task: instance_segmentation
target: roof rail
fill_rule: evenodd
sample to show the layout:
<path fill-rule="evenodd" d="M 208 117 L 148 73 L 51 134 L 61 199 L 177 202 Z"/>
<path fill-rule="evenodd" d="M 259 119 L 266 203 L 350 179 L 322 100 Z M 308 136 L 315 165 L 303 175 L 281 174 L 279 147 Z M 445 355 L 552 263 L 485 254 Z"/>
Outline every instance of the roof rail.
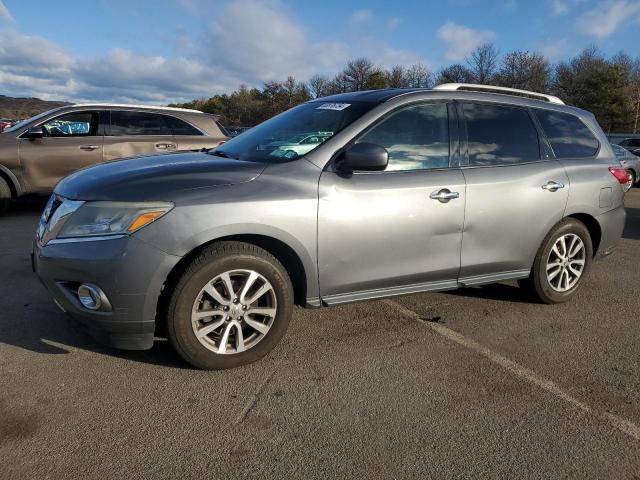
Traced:
<path fill-rule="evenodd" d="M 459 90 L 466 91 L 476 91 L 509 95 L 520 96 L 546 101 L 552 103 L 564 105 L 564 102 L 556 96 L 530 91 L 510 88 L 490 85 L 486 85 L 463 83 L 446 83 L 434 87 L 433 90 L 457 91 Z"/>
<path fill-rule="evenodd" d="M 123 108 L 146 109 L 162 110 L 171 111 L 175 111 L 203 113 L 203 112 L 199 110 L 182 108 L 161 106 L 145 105 L 124 104 L 106 103 L 80 103 L 74 104 L 68 106 L 79 107 L 112 107 Z"/>

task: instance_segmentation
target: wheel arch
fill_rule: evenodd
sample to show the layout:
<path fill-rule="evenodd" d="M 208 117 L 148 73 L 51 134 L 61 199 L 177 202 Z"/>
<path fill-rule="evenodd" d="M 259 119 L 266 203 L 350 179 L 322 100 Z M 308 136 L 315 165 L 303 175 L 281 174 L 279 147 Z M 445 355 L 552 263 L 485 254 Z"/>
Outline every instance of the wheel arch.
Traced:
<path fill-rule="evenodd" d="M 600 224 L 596 218 L 591 215 L 584 213 L 573 213 L 564 218 L 572 218 L 577 220 L 584 224 L 588 231 L 591 237 L 594 257 L 595 257 L 598 251 L 602 237 L 602 229 Z"/>
<path fill-rule="evenodd" d="M 307 274 L 303 261 L 293 248 L 281 240 L 267 235 L 257 234 L 233 234 L 212 239 L 194 248 L 185 255 L 181 259 L 171 270 L 168 275 L 161 293 L 158 299 L 157 312 L 157 325 L 165 325 L 166 321 L 165 314 L 173 289 L 188 266 L 202 250 L 214 244 L 225 241 L 243 242 L 255 245 L 269 252 L 280 261 L 289 274 L 294 291 L 294 300 L 297 305 L 306 306 L 308 288 L 313 287 L 308 285 Z"/>
<path fill-rule="evenodd" d="M 12 198 L 16 198 L 21 195 L 22 195 L 23 191 L 22 187 L 17 177 L 6 167 L 0 164 L 0 177 L 7 182 L 11 190 Z"/>

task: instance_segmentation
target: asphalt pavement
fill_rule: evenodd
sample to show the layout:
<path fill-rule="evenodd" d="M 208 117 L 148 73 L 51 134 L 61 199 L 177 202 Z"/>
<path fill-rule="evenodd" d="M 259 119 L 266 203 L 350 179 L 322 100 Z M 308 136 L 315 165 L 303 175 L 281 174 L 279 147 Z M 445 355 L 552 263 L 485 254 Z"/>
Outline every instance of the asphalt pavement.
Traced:
<path fill-rule="evenodd" d="M 43 201 L 25 200 L 0 220 L 0 479 L 211 478 L 581 478 L 640 478 L 640 187 L 627 194 L 628 222 L 618 252 L 596 264 L 578 296 L 569 304 L 549 306 L 531 303 L 513 283 L 313 310 L 297 309 L 285 339 L 268 357 L 249 366 L 221 372 L 204 372 L 191 369 L 161 339 L 147 352 L 122 352 L 99 346 L 57 308 L 30 269 L 30 246 Z"/>

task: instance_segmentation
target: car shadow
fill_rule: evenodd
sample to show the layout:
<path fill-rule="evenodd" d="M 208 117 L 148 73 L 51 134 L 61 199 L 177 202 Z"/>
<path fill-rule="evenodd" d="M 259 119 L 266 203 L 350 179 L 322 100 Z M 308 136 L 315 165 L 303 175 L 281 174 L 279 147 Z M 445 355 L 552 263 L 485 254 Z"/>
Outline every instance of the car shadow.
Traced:
<path fill-rule="evenodd" d="M 150 350 L 142 351 L 131 351 L 114 349 L 101 344 L 91 336 L 82 325 L 53 306 L 46 305 L 46 300 L 38 300 L 37 304 L 45 304 L 40 307 L 27 304 L 17 314 L 11 315 L 11 310 L 15 311 L 16 307 L 10 306 L 6 308 L 0 303 L 4 313 L 0 316 L 0 343 L 17 347 L 40 354 L 59 355 L 69 354 L 76 350 L 83 350 L 108 356 L 117 357 L 125 360 L 179 369 L 188 369 L 192 368 L 175 353 L 166 338 L 157 338 Z M 45 288 L 34 284 L 34 288 L 44 289 Z"/>
<path fill-rule="evenodd" d="M 636 240 L 640 240 L 640 208 L 631 208 L 627 207 L 626 210 L 627 215 L 625 227 L 623 233 L 623 238 L 628 239 Z"/>
<path fill-rule="evenodd" d="M 444 292 L 449 295 L 496 300 L 513 303 L 537 303 L 526 290 L 514 285 L 503 283 L 492 284 L 475 287 L 467 287 L 456 290 L 452 290 Z"/>

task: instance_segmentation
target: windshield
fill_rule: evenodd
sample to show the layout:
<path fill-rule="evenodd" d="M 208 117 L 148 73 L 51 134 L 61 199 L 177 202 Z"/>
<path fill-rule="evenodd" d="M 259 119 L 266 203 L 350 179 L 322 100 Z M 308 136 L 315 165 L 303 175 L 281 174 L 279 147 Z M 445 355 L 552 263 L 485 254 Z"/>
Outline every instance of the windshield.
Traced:
<path fill-rule="evenodd" d="M 61 109 L 61 106 L 42 113 L 21 121 L 6 129 L 2 132 L 12 132 L 20 129 L 27 125 L 56 111 Z"/>
<path fill-rule="evenodd" d="M 303 156 L 315 149 L 330 138 L 373 108 L 377 104 L 368 102 L 359 102 L 341 103 L 316 101 L 303 104 L 285 112 L 235 137 L 209 153 L 215 155 L 243 160 L 263 162 L 280 162 L 294 160 Z"/>

